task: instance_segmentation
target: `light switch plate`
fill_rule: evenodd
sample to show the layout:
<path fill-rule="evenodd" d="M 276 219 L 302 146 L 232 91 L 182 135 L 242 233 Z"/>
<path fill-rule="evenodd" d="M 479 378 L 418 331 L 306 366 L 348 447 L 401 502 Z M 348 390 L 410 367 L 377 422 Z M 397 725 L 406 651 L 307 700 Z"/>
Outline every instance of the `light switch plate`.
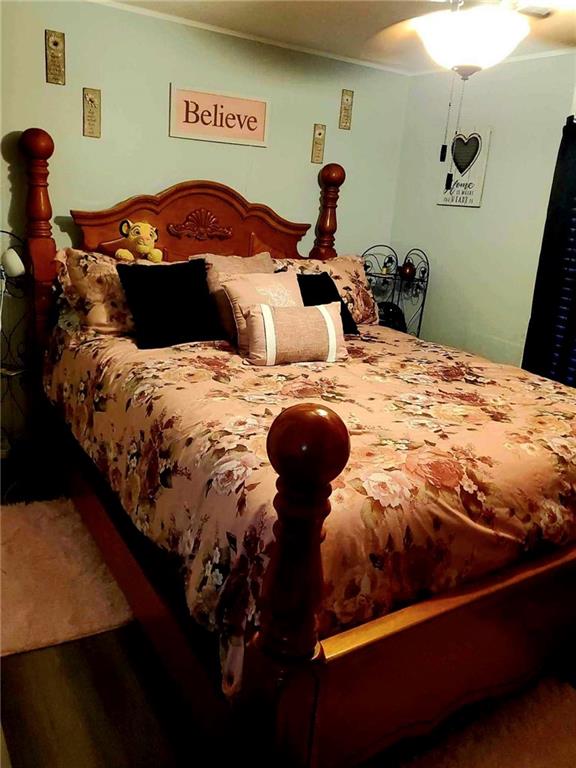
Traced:
<path fill-rule="evenodd" d="M 45 54 L 46 76 L 46 82 L 52 84 L 65 85 L 66 80 L 65 63 L 65 35 L 61 32 L 45 29 Z"/>
<path fill-rule="evenodd" d="M 325 145 L 326 127 L 324 124 L 314 124 L 313 138 L 311 158 L 311 162 L 319 164 L 323 163 Z"/>
<path fill-rule="evenodd" d="M 351 130 L 354 90 L 342 89 L 341 100 L 339 123 L 339 128 L 345 130 Z"/>
<path fill-rule="evenodd" d="M 92 88 L 83 88 L 83 135 L 87 137 L 96 138 L 101 138 L 101 90 Z"/>

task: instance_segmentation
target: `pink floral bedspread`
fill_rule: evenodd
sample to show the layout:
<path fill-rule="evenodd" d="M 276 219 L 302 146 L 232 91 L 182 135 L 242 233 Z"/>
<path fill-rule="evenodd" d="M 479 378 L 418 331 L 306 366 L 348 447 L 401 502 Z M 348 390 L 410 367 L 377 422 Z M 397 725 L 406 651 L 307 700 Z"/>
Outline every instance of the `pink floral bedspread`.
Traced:
<path fill-rule="evenodd" d="M 315 363 L 260 369 L 244 364 L 226 342 L 188 344 L 162 350 L 139 351 L 129 338 L 69 336 L 57 346 L 45 383 L 50 399 L 59 406 L 78 441 L 108 479 L 138 528 L 161 546 L 181 554 L 185 564 L 187 598 L 192 615 L 203 624 L 219 630 L 228 645 L 225 684 L 232 689 L 239 679 L 243 642 L 230 618 L 241 616 L 247 634 L 256 623 L 256 603 L 272 537 L 275 474 L 267 461 L 265 439 L 272 420 L 285 406 L 304 401 L 327 403 L 340 414 L 350 429 L 352 449 L 349 464 L 334 485 L 323 550 L 326 592 L 320 630 L 324 636 L 384 614 L 398 606 L 506 566 L 527 553 L 576 540 L 576 391 L 516 369 L 378 327 L 364 325 L 362 338 L 348 339 L 350 361 L 334 364 Z"/>

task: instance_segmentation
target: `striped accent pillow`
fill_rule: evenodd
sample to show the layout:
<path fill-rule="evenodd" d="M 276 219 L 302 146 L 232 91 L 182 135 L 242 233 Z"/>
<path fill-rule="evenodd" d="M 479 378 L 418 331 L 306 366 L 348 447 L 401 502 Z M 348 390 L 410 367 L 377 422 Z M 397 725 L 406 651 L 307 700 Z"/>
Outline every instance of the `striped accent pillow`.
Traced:
<path fill-rule="evenodd" d="M 292 363 L 317 361 L 334 362 L 346 359 L 348 355 L 344 339 L 340 307 L 340 301 L 328 304 L 306 307 L 277 307 L 266 304 L 251 305 L 242 309 L 246 321 L 248 340 L 248 361 L 254 365 L 268 366 Z"/>

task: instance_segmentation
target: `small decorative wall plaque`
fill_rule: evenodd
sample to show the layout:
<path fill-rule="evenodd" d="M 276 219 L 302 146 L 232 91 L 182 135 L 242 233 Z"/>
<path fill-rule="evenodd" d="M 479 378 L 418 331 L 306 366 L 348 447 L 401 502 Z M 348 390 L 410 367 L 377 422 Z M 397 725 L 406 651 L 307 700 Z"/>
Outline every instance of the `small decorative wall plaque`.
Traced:
<path fill-rule="evenodd" d="M 313 138 L 311 158 L 311 163 L 323 164 L 325 142 L 326 128 L 325 124 L 314 124 Z"/>
<path fill-rule="evenodd" d="M 46 82 L 52 84 L 65 85 L 65 35 L 61 32 L 50 30 L 45 30 L 45 54 L 46 76 Z"/>
<path fill-rule="evenodd" d="M 101 138 L 101 90 L 92 88 L 83 88 L 83 136 L 88 137 L 97 138 Z"/>
<path fill-rule="evenodd" d="M 173 137 L 257 146 L 266 146 L 266 136 L 268 105 L 267 101 L 243 98 L 216 93 L 208 93 L 178 88 L 171 84 L 170 97 L 170 122 L 169 135 Z"/>
<path fill-rule="evenodd" d="M 339 128 L 345 130 L 351 130 L 354 91 L 352 90 L 342 89 L 341 100 L 339 123 Z"/>
<path fill-rule="evenodd" d="M 477 208 L 481 207 L 486 170 L 492 130 L 488 128 L 482 130 L 460 131 L 454 136 L 450 145 L 447 161 L 443 165 L 441 183 L 444 190 L 437 204 L 442 206 L 465 207 Z"/>

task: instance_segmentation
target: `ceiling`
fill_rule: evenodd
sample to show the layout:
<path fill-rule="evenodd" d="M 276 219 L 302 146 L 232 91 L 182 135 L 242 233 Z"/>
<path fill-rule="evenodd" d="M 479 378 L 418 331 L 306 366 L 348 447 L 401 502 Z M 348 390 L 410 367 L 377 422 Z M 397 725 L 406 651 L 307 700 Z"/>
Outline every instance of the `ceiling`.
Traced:
<path fill-rule="evenodd" d="M 287 46 L 369 63 L 411 74 L 438 69 L 426 53 L 407 20 L 424 13 L 441 9 L 446 6 L 431 0 L 259 0 L 124 0 L 123 4 L 184 19 L 191 22 Z M 517 48 L 512 57 L 529 56 L 570 49 L 576 51 L 576 11 L 556 11 L 546 19 L 530 19 L 531 33 Z"/>

